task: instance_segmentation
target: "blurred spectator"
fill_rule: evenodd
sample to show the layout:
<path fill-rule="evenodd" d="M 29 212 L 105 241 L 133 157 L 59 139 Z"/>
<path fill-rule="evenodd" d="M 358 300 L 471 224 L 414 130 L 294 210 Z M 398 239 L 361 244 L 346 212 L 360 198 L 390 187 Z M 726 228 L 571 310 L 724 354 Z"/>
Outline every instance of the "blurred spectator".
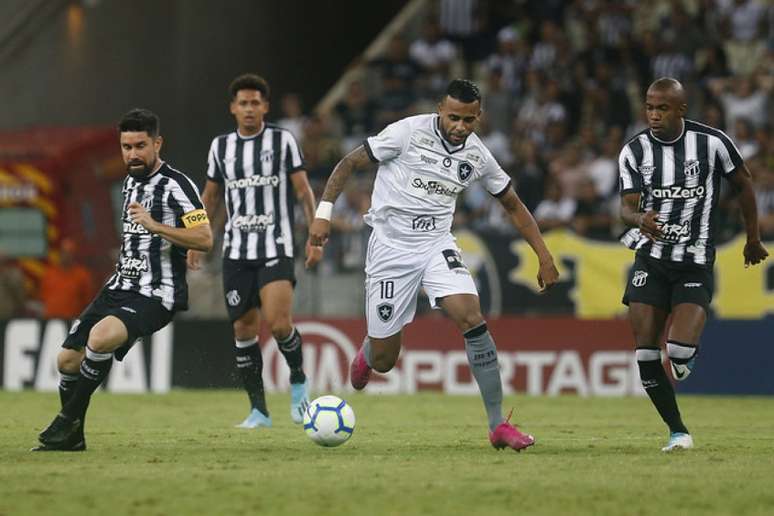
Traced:
<path fill-rule="evenodd" d="M 303 146 L 304 158 L 307 172 L 311 182 L 316 183 L 324 182 L 327 178 L 335 165 L 342 156 L 340 141 L 332 136 L 327 123 L 327 119 L 320 115 L 315 114 L 309 117 L 304 127 Z"/>
<path fill-rule="evenodd" d="M 769 240 L 774 239 L 774 169 L 767 167 L 764 160 L 759 159 L 757 160 L 751 160 L 749 164 L 753 177 L 760 229 L 762 239 Z"/>
<path fill-rule="evenodd" d="M 738 118 L 735 123 L 733 133 L 733 139 L 742 157 L 747 161 L 757 155 L 760 149 L 755 137 L 754 129 L 750 121 L 744 118 Z"/>
<path fill-rule="evenodd" d="M 405 81 L 398 77 L 393 75 L 384 75 L 382 83 L 382 92 L 378 100 L 378 104 L 377 125 L 382 127 L 411 114 L 412 108 L 416 98 L 411 89 L 405 87 Z"/>
<path fill-rule="evenodd" d="M 40 298 L 43 305 L 43 316 L 47 319 L 57 318 L 64 319 L 72 319 L 78 316 L 88 304 L 93 296 L 94 292 L 93 280 L 90 271 L 75 261 L 76 243 L 72 240 L 66 237 L 61 243 L 58 259 L 52 259 L 46 268 L 40 283 Z"/>
<path fill-rule="evenodd" d="M 486 61 L 486 66 L 491 74 L 495 72 L 499 74 L 500 86 L 508 91 L 513 95 L 518 95 L 523 92 L 522 77 L 529 64 L 529 49 L 525 42 L 520 39 L 516 31 L 509 26 L 499 31 L 497 38 L 498 44 L 496 53 L 490 55 Z"/>
<path fill-rule="evenodd" d="M 485 112 L 491 126 L 495 130 L 509 133 L 512 120 L 512 105 L 513 97 L 511 93 L 505 89 L 501 71 L 495 68 L 489 72 L 486 83 L 486 91 L 484 101 L 482 108 Z"/>
<path fill-rule="evenodd" d="M 483 33 L 488 25 L 484 6 L 485 2 L 477 0 L 439 0 L 439 24 L 444 37 L 461 45 L 466 61 L 470 62 L 484 58 L 488 49 Z"/>
<path fill-rule="evenodd" d="M 24 276 L 22 272 L 14 263 L 14 262 L 0 251 L 0 321 L 6 320 L 24 315 L 27 296 Z"/>
<path fill-rule="evenodd" d="M 561 227 L 567 227 L 571 222 L 576 209 L 576 201 L 572 197 L 566 196 L 560 183 L 557 180 L 549 179 L 546 185 L 544 198 L 537 206 L 534 213 L 534 217 L 540 229 L 544 231 Z"/>
<path fill-rule="evenodd" d="M 586 177 L 580 181 L 576 198 L 577 202 L 575 211 L 572 222 L 572 226 L 577 234 L 591 238 L 606 240 L 611 238 L 611 230 L 612 218 L 608 202 L 598 193 L 594 181 L 590 178 Z"/>
<path fill-rule="evenodd" d="M 330 251 L 326 253 L 326 259 L 333 259 L 340 270 L 352 270 L 359 269 L 365 261 L 365 253 L 367 246 L 367 233 L 363 217 L 370 207 L 369 189 L 361 182 L 349 183 L 334 205 L 331 221 L 332 233 L 331 241 L 328 247 Z"/>
<path fill-rule="evenodd" d="M 342 101 L 334 108 L 339 119 L 344 138 L 344 152 L 348 151 L 360 144 L 365 137 L 376 131 L 377 103 L 368 97 L 361 81 L 354 81 L 349 84 L 347 92 Z"/>
<path fill-rule="evenodd" d="M 589 179 L 593 182 L 596 192 L 605 200 L 613 198 L 617 199 L 618 169 L 618 154 L 622 146 L 621 131 L 611 130 L 603 142 L 602 147 L 602 152 L 589 162 L 586 168 Z"/>
<path fill-rule="evenodd" d="M 441 37 L 440 25 L 436 21 L 428 19 L 425 23 L 422 30 L 422 36 L 411 44 L 409 50 L 409 55 L 421 68 L 426 78 L 427 90 L 431 98 L 437 98 L 444 90 L 448 82 L 449 72 L 452 63 L 456 57 L 457 51 L 453 43 Z"/>
<path fill-rule="evenodd" d="M 504 169 L 508 170 L 515 160 L 511 152 L 509 140 L 505 133 L 493 127 L 490 123 L 488 113 L 484 113 L 480 119 L 478 134 L 483 143 L 490 151 L 497 161 Z"/>
<path fill-rule="evenodd" d="M 417 62 L 409 55 L 407 46 L 405 40 L 401 37 L 393 37 L 390 41 L 385 53 L 382 57 L 375 59 L 370 65 L 376 69 L 380 77 L 383 81 L 387 79 L 394 81 L 396 89 L 407 95 L 413 95 L 414 83 L 421 73 L 421 69 Z"/>
<path fill-rule="evenodd" d="M 724 20 L 730 37 L 725 44 L 726 51 L 729 57 L 729 64 L 734 74 L 743 75 L 752 73 L 761 61 L 765 51 L 765 44 L 762 37 L 765 33 L 767 8 L 763 3 L 757 0 L 733 0 L 732 4 L 725 11 L 726 16 Z"/>
<path fill-rule="evenodd" d="M 767 119 L 768 92 L 762 88 L 758 88 L 752 78 L 745 76 L 727 80 L 719 79 L 714 80 L 709 83 L 710 89 L 719 100 L 725 112 L 725 128 L 733 128 L 737 118 L 746 118 L 757 127 L 763 124 Z M 729 91 L 732 86 L 734 91 Z"/>
<path fill-rule="evenodd" d="M 282 96 L 281 103 L 282 118 L 277 121 L 277 125 L 290 131 L 298 142 L 303 142 L 303 128 L 306 120 L 303 114 L 302 102 L 300 96 L 294 93 L 289 93 Z"/>

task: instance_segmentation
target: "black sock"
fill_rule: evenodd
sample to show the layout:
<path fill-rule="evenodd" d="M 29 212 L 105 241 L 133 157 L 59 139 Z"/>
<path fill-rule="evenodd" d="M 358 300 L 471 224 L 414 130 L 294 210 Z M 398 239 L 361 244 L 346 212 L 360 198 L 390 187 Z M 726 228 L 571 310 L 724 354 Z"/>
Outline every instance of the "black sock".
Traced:
<path fill-rule="evenodd" d="M 284 340 L 277 339 L 279 349 L 285 358 L 290 371 L 290 383 L 297 384 L 305 382 L 306 378 L 303 368 L 302 339 L 300 333 L 294 328 L 289 336 Z"/>
<path fill-rule="evenodd" d="M 81 363 L 79 376 L 72 393 L 62 408 L 61 414 L 72 419 L 84 419 L 90 400 L 92 394 L 106 378 L 111 368 L 113 360 L 113 353 L 99 353 L 92 350 L 86 346 L 86 356 Z"/>
<path fill-rule="evenodd" d="M 61 405 L 62 409 L 74 394 L 76 385 L 79 378 L 79 374 L 71 374 L 60 371 L 60 380 L 58 388 Z M 80 432 L 83 433 L 85 422 L 85 410 L 81 418 L 82 423 Z"/>
<path fill-rule="evenodd" d="M 258 410 L 267 416 L 269 415 L 266 404 L 262 374 L 263 363 L 260 348 L 258 344 L 257 338 L 245 341 L 236 340 L 236 364 L 241 380 L 250 400 L 251 407 Z"/>
<path fill-rule="evenodd" d="M 658 349 L 648 348 L 637 348 L 636 353 L 642 384 L 651 400 L 664 421 L 672 432 L 689 433 L 683 422 L 677 404 L 673 387 L 667 376 L 660 359 L 660 353 Z"/>

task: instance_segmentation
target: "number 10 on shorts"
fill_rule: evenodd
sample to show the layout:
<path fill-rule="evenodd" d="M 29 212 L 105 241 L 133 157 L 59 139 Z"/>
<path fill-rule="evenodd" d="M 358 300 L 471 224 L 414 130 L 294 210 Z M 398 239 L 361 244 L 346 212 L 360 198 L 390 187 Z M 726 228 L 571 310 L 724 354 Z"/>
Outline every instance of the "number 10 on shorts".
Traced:
<path fill-rule="evenodd" d="M 380 291 L 380 299 L 392 299 L 394 296 L 394 281 L 390 280 L 384 281 L 379 281 Z"/>

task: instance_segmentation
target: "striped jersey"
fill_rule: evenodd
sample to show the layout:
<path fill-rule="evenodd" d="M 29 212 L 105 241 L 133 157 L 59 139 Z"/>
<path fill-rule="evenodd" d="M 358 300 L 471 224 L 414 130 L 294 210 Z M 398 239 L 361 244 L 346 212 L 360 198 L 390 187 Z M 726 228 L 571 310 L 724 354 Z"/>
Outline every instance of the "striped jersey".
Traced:
<path fill-rule="evenodd" d="M 206 217 L 198 190 L 194 184 L 185 174 L 170 167 L 167 163 L 162 163 L 160 169 L 148 178 L 138 179 L 127 176 L 123 184 L 122 228 L 122 244 L 115 272 L 106 283 L 107 289 L 136 292 L 147 297 L 158 299 L 167 310 L 185 310 L 188 306 L 188 292 L 186 278 L 186 249 L 175 245 L 156 234 L 149 233 L 142 225 L 131 222 L 128 213 L 128 205 L 133 202 L 141 204 L 155 221 L 174 227 L 190 227 L 188 220 L 192 217 Z"/>
<path fill-rule="evenodd" d="M 265 260 L 280 257 L 293 257 L 294 196 L 290 175 L 304 168 L 303 156 L 295 139 L 289 131 L 274 125 L 264 123 L 264 127 L 259 134 L 249 137 L 242 137 L 236 131 L 214 138 L 209 151 L 207 179 L 223 184 L 225 194 L 227 216 L 223 246 L 223 257 L 236 260 Z"/>
<path fill-rule="evenodd" d="M 684 120 L 684 130 L 676 140 L 669 142 L 659 140 L 647 129 L 634 136 L 623 148 L 619 156 L 619 174 L 621 194 L 640 192 L 640 210 L 645 211 L 653 210 L 657 212 L 663 236 L 654 243 L 642 234 L 638 229 L 630 229 L 621 240 L 640 255 L 675 262 L 710 265 L 714 262 L 715 219 L 720 190 L 720 177 L 729 178 L 744 162 L 738 150 L 728 136 L 721 131 L 694 121 Z"/>

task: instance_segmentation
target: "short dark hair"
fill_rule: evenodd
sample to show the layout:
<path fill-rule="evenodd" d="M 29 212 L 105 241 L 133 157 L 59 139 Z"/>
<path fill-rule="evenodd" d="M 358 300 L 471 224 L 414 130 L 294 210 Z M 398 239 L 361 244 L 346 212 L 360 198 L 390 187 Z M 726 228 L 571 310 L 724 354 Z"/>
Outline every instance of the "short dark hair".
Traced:
<path fill-rule="evenodd" d="M 464 103 L 481 102 L 481 95 L 478 86 L 472 81 L 465 79 L 454 79 L 449 84 L 446 91 L 446 95 Z"/>
<path fill-rule="evenodd" d="M 126 113 L 121 119 L 118 125 L 119 132 L 147 132 L 148 135 L 154 138 L 159 135 L 160 127 L 160 119 L 156 114 L 147 109 L 141 108 L 135 108 Z"/>
<path fill-rule="evenodd" d="M 229 86 L 229 91 L 232 101 L 240 90 L 257 90 L 261 93 L 264 100 L 269 100 L 270 96 L 270 88 L 268 82 L 260 76 L 256 74 L 243 74 L 234 79 Z"/>

